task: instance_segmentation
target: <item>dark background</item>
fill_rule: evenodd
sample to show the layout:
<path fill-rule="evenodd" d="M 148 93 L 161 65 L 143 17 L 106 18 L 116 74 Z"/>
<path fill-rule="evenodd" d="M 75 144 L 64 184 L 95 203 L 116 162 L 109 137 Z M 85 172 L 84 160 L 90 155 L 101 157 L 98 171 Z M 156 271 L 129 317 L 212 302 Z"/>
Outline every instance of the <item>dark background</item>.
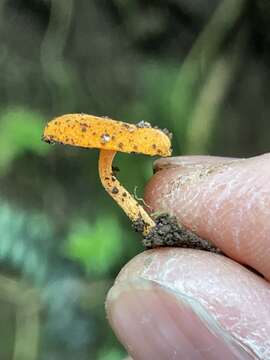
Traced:
<path fill-rule="evenodd" d="M 58 146 L 53 147 L 41 142 L 42 131 L 47 121 L 60 114 L 75 112 L 103 115 L 129 122 L 147 121 L 173 131 L 174 155 L 189 154 L 206 154 L 241 157 L 253 156 L 269 151 L 270 111 L 270 5 L 268 0 L 249 1 L 245 0 L 111 0 L 2 0 L 0 4 L 0 262 L 0 358 L 19 360 L 41 359 L 46 360 L 75 359 L 121 360 L 125 355 L 105 320 L 104 304 L 105 294 L 119 270 L 130 258 L 142 250 L 139 235 L 133 233 L 127 218 L 106 194 L 99 181 L 97 169 L 98 152 Z M 116 163 L 120 168 L 119 178 L 130 191 L 141 197 L 144 185 L 152 173 L 152 160 L 146 157 L 131 155 L 117 155 Z"/>

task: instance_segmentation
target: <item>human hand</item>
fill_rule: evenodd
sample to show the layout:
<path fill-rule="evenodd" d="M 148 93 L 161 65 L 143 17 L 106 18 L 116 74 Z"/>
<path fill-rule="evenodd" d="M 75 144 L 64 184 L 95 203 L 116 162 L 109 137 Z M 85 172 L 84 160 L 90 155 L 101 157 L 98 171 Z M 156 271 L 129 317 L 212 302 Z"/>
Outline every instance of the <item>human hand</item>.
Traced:
<path fill-rule="evenodd" d="M 157 172 L 146 187 L 145 200 L 155 211 L 164 211 L 176 216 L 181 223 L 195 231 L 199 236 L 210 240 L 229 257 L 199 250 L 175 248 L 162 248 L 143 252 L 130 261 L 121 271 L 108 295 L 106 305 L 109 321 L 116 334 L 134 360 L 152 359 L 210 359 L 270 359 L 270 166 L 270 154 L 245 160 L 211 157 L 185 157 L 162 159 L 156 163 Z M 255 269 L 259 274 L 249 270 L 246 266 Z"/>

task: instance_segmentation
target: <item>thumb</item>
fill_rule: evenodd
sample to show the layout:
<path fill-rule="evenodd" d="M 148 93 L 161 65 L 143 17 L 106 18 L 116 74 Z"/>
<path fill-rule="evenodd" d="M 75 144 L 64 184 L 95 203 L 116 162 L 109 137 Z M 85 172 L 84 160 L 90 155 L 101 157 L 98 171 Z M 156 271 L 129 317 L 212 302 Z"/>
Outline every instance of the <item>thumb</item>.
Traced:
<path fill-rule="evenodd" d="M 270 325 L 270 314 L 268 306 L 270 296 L 269 287 L 266 281 L 252 273 L 240 265 L 225 257 L 207 252 L 198 250 L 174 248 L 164 249 L 147 251 L 139 255 L 126 265 L 119 275 L 107 298 L 106 307 L 109 321 L 117 336 L 134 360 L 165 359 L 215 360 L 220 359 L 269 359 L 270 349 L 269 343 Z"/>

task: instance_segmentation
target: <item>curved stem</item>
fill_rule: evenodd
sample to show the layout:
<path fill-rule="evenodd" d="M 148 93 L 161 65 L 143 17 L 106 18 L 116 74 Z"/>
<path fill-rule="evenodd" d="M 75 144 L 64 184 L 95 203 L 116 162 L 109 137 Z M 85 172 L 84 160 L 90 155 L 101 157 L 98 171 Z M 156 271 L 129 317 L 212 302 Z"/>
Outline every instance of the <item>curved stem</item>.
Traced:
<path fill-rule="evenodd" d="M 131 220 L 134 223 L 140 223 L 143 227 L 143 235 L 147 235 L 150 231 L 156 225 L 154 221 L 147 213 L 143 208 L 133 197 L 120 183 L 115 176 L 112 169 L 112 163 L 116 152 L 109 150 L 100 150 L 99 163 L 99 173 L 101 181 L 105 189 L 123 210 Z"/>

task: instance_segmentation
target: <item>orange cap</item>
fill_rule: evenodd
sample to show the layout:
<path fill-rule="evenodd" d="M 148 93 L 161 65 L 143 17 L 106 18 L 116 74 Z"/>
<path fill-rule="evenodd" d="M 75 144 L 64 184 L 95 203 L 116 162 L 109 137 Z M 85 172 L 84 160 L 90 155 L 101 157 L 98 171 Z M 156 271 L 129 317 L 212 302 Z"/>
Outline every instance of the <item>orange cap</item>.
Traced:
<path fill-rule="evenodd" d="M 171 143 L 169 134 L 160 129 L 152 128 L 150 124 L 143 121 L 136 125 L 130 124 L 104 117 L 100 117 L 84 114 L 68 114 L 56 118 L 48 123 L 44 131 L 43 140 L 49 142 L 53 142 L 86 148 L 93 148 L 117 151 L 129 153 L 140 153 L 153 156 L 157 155 L 162 156 L 171 156 Z"/>

